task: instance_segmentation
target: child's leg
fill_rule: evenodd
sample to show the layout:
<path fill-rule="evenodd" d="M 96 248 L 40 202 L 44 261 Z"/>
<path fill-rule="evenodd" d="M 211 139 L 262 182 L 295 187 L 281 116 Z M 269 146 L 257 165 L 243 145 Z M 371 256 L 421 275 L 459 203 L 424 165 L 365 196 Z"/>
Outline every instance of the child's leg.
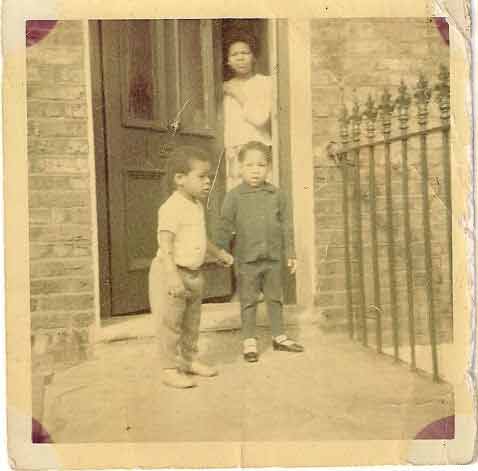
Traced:
<path fill-rule="evenodd" d="M 191 273 L 185 272 L 183 276 L 184 283 L 188 296 L 186 300 L 186 305 L 181 330 L 180 345 L 182 357 L 182 367 L 189 368 L 194 360 L 198 350 L 197 346 L 199 335 L 202 297 L 203 295 L 204 279 L 202 273 L 198 271 L 197 273 Z"/>
<path fill-rule="evenodd" d="M 242 335 L 244 339 L 254 338 L 256 330 L 256 317 L 257 307 L 262 281 L 261 264 L 257 262 L 240 264 L 237 269 L 237 279 L 241 309 L 242 331 Z"/>
<path fill-rule="evenodd" d="M 149 299 L 150 306 L 152 315 L 155 323 L 155 328 L 157 336 L 160 328 L 160 318 L 161 310 L 160 308 L 162 304 L 161 298 L 165 295 L 159 292 L 165 283 L 161 276 L 161 262 L 159 257 L 155 257 L 152 262 L 149 273 L 148 281 Z"/>
<path fill-rule="evenodd" d="M 263 290 L 271 326 L 271 332 L 273 337 L 277 337 L 284 334 L 283 321 L 283 299 L 281 262 L 277 261 L 266 261 L 267 265 L 264 272 L 264 277 Z"/>
<path fill-rule="evenodd" d="M 198 349 L 198 342 L 200 326 L 201 308 L 203 295 L 204 279 L 202 273 L 198 272 L 197 274 L 190 273 L 186 273 L 184 277 L 185 286 L 188 292 L 188 296 L 186 300 L 186 307 L 182 325 L 180 343 L 181 356 L 180 357 L 180 369 L 185 372 L 201 376 L 209 377 L 216 376 L 218 373 L 216 369 L 206 365 L 196 360 Z"/>
<path fill-rule="evenodd" d="M 283 297 L 282 286 L 281 263 L 277 261 L 269 261 L 264 276 L 264 293 L 270 319 L 274 350 L 280 350 L 292 352 L 301 352 L 304 350 L 303 346 L 292 340 L 287 337 L 284 332 L 283 321 Z"/>
<path fill-rule="evenodd" d="M 182 297 L 175 297 L 169 294 L 166 281 L 161 269 L 159 269 L 159 278 L 162 282 L 155 287 L 158 293 L 154 297 L 157 302 L 155 309 L 160 309 L 158 322 L 159 326 L 158 330 L 159 344 L 160 361 L 162 369 L 176 369 L 178 366 L 178 349 L 184 315 L 186 308 L 186 299 Z"/>

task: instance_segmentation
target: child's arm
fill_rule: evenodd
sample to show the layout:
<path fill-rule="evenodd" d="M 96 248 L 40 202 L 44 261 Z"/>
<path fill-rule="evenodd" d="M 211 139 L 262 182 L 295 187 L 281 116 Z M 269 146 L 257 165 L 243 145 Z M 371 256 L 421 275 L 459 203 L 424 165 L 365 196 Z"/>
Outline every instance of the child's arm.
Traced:
<path fill-rule="evenodd" d="M 168 285 L 168 294 L 175 297 L 184 297 L 186 293 L 184 285 L 179 275 L 176 264 L 175 265 L 173 254 L 174 234 L 168 231 L 160 231 L 159 235 L 161 251 L 161 256 L 165 272 L 167 273 L 166 281 Z"/>
<path fill-rule="evenodd" d="M 234 260 L 231 254 L 229 253 L 225 250 L 218 247 L 212 242 L 208 240 L 207 251 L 209 254 L 215 258 L 220 261 L 226 266 L 230 266 L 232 265 Z"/>
<path fill-rule="evenodd" d="M 241 84 L 233 82 L 226 82 L 224 85 L 224 93 L 232 97 L 241 105 L 243 113 L 244 119 L 256 127 L 262 127 L 269 121 L 271 112 L 271 95 L 272 91 L 270 85 L 270 80 L 267 80 L 265 89 L 258 90 L 253 96 L 249 96 L 245 93 Z"/>
<path fill-rule="evenodd" d="M 296 270 L 296 257 L 294 243 L 293 231 L 293 227 L 290 218 L 287 201 L 285 196 L 282 192 L 279 194 L 280 200 L 280 217 L 282 232 L 283 241 L 285 250 L 285 254 L 290 273 L 294 274 Z"/>

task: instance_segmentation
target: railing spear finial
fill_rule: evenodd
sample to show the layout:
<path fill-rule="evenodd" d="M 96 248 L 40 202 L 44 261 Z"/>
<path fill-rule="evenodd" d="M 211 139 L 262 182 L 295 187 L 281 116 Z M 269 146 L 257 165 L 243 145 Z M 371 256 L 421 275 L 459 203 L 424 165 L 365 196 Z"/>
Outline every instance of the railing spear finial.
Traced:
<path fill-rule="evenodd" d="M 416 85 L 416 90 L 414 94 L 415 100 L 417 104 L 418 108 L 418 122 L 421 127 L 426 126 L 428 119 L 428 105 L 430 101 L 432 92 L 428 82 L 423 73 L 420 73 L 419 79 Z"/>
<path fill-rule="evenodd" d="M 391 95 L 388 89 L 389 88 L 385 88 L 381 98 L 381 102 L 379 106 L 379 110 L 381 118 L 382 124 L 382 131 L 386 139 L 390 136 L 391 130 L 391 119 L 394 108 L 394 104 L 392 100 Z"/>
<path fill-rule="evenodd" d="M 378 114 L 378 108 L 376 105 L 374 100 L 370 94 L 369 95 L 367 101 L 365 105 L 365 110 L 362 115 L 365 117 L 367 124 L 367 136 L 369 140 L 373 140 L 375 136 L 375 126 Z"/>
<path fill-rule="evenodd" d="M 360 111 L 360 105 L 357 98 L 355 98 L 351 116 L 350 117 L 352 124 L 352 138 L 354 142 L 360 142 L 360 130 L 362 119 L 362 115 Z"/>
<path fill-rule="evenodd" d="M 442 64 L 440 67 L 440 71 L 438 76 L 439 80 L 437 85 L 433 88 L 436 93 L 435 101 L 439 104 L 440 113 L 440 117 L 444 125 L 447 125 L 450 117 L 450 75 L 448 69 Z"/>
<path fill-rule="evenodd" d="M 398 111 L 398 118 L 400 122 L 400 128 L 402 132 L 408 130 L 409 110 L 411 102 L 411 97 L 408 91 L 408 89 L 405 83 L 402 78 L 398 91 L 398 96 L 395 101 L 395 105 Z"/>

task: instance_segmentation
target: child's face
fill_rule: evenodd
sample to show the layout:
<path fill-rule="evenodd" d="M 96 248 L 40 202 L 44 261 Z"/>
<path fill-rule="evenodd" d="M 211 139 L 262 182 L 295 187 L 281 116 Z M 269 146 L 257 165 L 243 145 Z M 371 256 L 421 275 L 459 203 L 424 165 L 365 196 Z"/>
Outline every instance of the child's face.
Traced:
<path fill-rule="evenodd" d="M 176 177 L 176 183 L 179 189 L 188 196 L 197 199 L 203 199 L 207 197 L 210 190 L 210 164 L 207 162 L 196 160 L 191 161 L 191 168 L 188 174 L 178 174 Z"/>
<path fill-rule="evenodd" d="M 236 76 L 245 76 L 249 75 L 252 71 L 254 60 L 254 56 L 248 44 L 243 42 L 235 42 L 229 47 L 228 56 L 228 64 L 233 71 Z"/>
<path fill-rule="evenodd" d="M 265 156 L 260 150 L 252 149 L 246 152 L 240 165 L 241 173 L 243 180 L 252 187 L 258 187 L 264 183 L 269 169 L 269 165 Z"/>

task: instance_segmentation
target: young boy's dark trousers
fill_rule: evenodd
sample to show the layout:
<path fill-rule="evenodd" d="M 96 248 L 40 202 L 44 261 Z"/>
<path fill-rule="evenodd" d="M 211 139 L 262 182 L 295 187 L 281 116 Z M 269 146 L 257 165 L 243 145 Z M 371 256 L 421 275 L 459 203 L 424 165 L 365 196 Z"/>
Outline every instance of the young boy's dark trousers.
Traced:
<path fill-rule="evenodd" d="M 242 329 L 243 339 L 255 337 L 256 323 L 256 312 L 261 290 L 264 295 L 264 299 L 266 303 L 271 326 L 271 331 L 273 338 L 283 334 L 283 322 L 282 307 L 283 303 L 281 271 L 281 261 L 265 259 L 244 263 L 240 263 L 235 267 L 241 308 Z"/>

